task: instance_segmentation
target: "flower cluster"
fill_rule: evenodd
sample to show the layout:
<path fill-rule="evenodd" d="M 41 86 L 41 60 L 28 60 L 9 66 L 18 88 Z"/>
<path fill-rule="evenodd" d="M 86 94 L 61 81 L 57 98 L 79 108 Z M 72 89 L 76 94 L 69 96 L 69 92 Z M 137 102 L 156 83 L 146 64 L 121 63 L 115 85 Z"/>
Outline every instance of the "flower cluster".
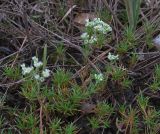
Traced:
<path fill-rule="evenodd" d="M 42 66 L 44 64 L 40 61 L 37 60 L 39 59 L 35 56 L 33 57 L 32 58 L 34 67 L 37 67 L 35 68 Z"/>
<path fill-rule="evenodd" d="M 95 74 L 94 76 L 96 81 L 97 80 L 99 82 L 104 80 L 103 74 L 101 72 L 100 74 Z"/>
<path fill-rule="evenodd" d="M 27 66 L 23 63 L 21 66 L 22 70 L 22 74 L 25 75 L 30 73 L 34 68 L 32 66 L 30 67 L 25 67 Z"/>
<path fill-rule="evenodd" d="M 90 37 L 88 33 L 86 32 L 82 34 L 81 37 L 84 41 L 84 44 L 95 44 L 97 41 L 97 37 L 94 35 Z"/>
<path fill-rule="evenodd" d="M 112 31 L 112 28 L 107 24 L 101 20 L 99 19 L 101 18 L 96 18 L 92 21 L 86 20 L 86 26 L 85 24 L 86 30 L 86 32 L 81 35 L 81 37 L 84 41 L 84 44 L 96 44 L 98 41 L 99 36 L 102 36 L 106 34 L 111 31 Z"/>
<path fill-rule="evenodd" d="M 94 32 L 97 32 L 101 33 L 106 34 L 110 31 L 112 31 L 112 28 L 106 23 L 101 20 L 99 19 L 101 18 L 96 18 L 92 21 L 87 20 L 89 19 L 86 20 L 86 25 L 84 26 L 91 28 L 93 28 Z"/>
<path fill-rule="evenodd" d="M 110 61 L 118 60 L 119 59 L 119 55 L 113 55 L 109 52 L 108 56 L 107 56 Z"/>
<path fill-rule="evenodd" d="M 39 69 L 43 64 L 43 62 L 39 61 L 37 57 L 34 56 L 33 58 L 32 56 L 33 66 L 27 67 L 26 66 L 24 63 L 21 65 L 22 70 L 22 74 L 25 75 L 30 74 L 32 70 L 33 72 L 34 70 L 33 75 L 34 73 L 34 79 L 38 80 L 39 81 L 43 82 L 45 79 L 46 78 L 50 76 L 50 70 L 49 69 L 45 69 L 40 72 L 36 70 L 38 69 L 39 71 L 38 67 Z"/>

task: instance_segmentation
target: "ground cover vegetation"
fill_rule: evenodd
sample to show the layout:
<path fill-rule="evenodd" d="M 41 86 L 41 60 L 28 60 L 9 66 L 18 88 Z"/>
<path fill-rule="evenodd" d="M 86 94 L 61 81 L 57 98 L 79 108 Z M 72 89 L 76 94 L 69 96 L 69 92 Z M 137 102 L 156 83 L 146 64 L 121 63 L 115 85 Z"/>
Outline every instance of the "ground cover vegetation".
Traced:
<path fill-rule="evenodd" d="M 156 0 L 73 0 L 1 0 L 0 3 L 0 133 L 3 134 L 156 134 L 160 133 L 160 54 L 160 19 L 160 1 Z"/>

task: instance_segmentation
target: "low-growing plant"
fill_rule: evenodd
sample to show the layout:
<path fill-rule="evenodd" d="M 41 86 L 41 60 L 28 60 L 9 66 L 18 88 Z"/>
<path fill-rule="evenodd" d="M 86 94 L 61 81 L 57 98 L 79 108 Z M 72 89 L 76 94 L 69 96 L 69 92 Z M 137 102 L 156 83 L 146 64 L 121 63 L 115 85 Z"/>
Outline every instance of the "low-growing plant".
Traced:
<path fill-rule="evenodd" d="M 147 107 L 149 104 L 148 105 L 149 101 L 149 97 L 144 97 L 142 94 L 142 93 L 138 96 L 137 101 L 139 106 L 144 114 L 145 114 L 145 111 Z"/>
<path fill-rule="evenodd" d="M 4 124 L 5 119 L 1 114 L 0 119 L 0 128 L 2 128 Z"/>
<path fill-rule="evenodd" d="M 75 103 L 70 100 L 69 99 L 69 98 L 64 100 L 65 97 L 62 95 L 60 97 L 60 94 L 57 100 L 56 98 L 56 101 L 54 105 L 55 110 L 59 112 L 59 113 L 63 113 L 65 115 L 71 115 L 75 114 L 76 111 L 78 111 L 77 107 L 77 103 Z M 57 99 L 57 96 L 56 97 Z"/>
<path fill-rule="evenodd" d="M 53 134 L 58 134 L 62 132 L 62 130 L 61 126 L 62 122 L 61 119 L 57 118 L 56 118 L 52 121 L 51 122 L 49 125 L 50 130 L 50 134 L 55 133 Z"/>
<path fill-rule="evenodd" d="M 93 132 L 97 130 L 95 129 L 102 128 L 108 128 L 110 127 L 110 123 L 109 119 L 110 117 L 114 112 L 114 108 L 112 106 L 105 102 L 98 102 L 95 110 L 95 115 L 90 118 L 88 118 L 88 120 L 91 126 Z"/>
<path fill-rule="evenodd" d="M 112 78 L 114 81 L 118 81 L 123 80 L 123 79 L 126 75 L 126 71 L 120 67 L 116 67 L 114 68 L 113 69 L 112 74 Z"/>
<path fill-rule="evenodd" d="M 30 113 L 25 112 L 21 112 L 20 114 L 19 112 L 17 119 L 16 120 L 16 124 L 19 129 L 23 131 L 28 131 L 28 133 L 31 133 L 35 131 L 35 127 L 36 127 L 38 123 L 38 119 L 33 112 L 28 112 Z"/>
<path fill-rule="evenodd" d="M 108 10 L 104 9 L 99 9 L 101 10 L 97 12 L 97 13 L 99 17 L 99 19 L 100 17 L 102 21 L 106 22 L 110 22 L 112 18 L 112 16 L 110 12 Z"/>
<path fill-rule="evenodd" d="M 122 105 L 119 107 L 119 111 L 121 115 L 120 121 L 119 119 L 116 120 L 118 129 L 118 132 L 121 132 L 134 134 L 140 133 L 138 132 L 140 131 L 138 127 L 139 122 L 137 112 L 137 110 L 130 108 L 132 107 L 127 108 L 125 105 Z M 118 128 L 121 128 L 121 126 L 123 126 L 123 130 Z"/>
<path fill-rule="evenodd" d="M 56 52 L 57 56 L 59 59 L 59 60 L 63 60 L 65 58 L 65 54 L 66 50 L 64 47 L 64 44 L 60 43 L 62 44 L 58 44 L 56 48 Z"/>
<path fill-rule="evenodd" d="M 130 57 L 129 66 L 131 69 L 135 63 L 136 65 L 136 63 L 138 60 L 138 55 L 136 53 L 132 53 Z"/>
<path fill-rule="evenodd" d="M 64 93 L 60 88 L 54 95 L 54 104 L 55 102 L 54 106 L 55 110 L 66 115 L 73 115 L 75 112 L 80 111 L 78 110 L 81 104 L 81 100 L 82 101 L 86 99 L 94 93 L 95 93 L 95 89 L 94 91 L 92 87 L 92 90 L 89 90 L 89 87 L 87 91 L 85 91 L 77 85 L 73 86 L 72 88 L 68 89 L 67 95 L 66 92 L 64 95 Z"/>
<path fill-rule="evenodd" d="M 154 47 L 153 42 L 153 37 L 152 36 L 155 30 L 155 29 L 152 24 L 149 24 L 148 22 L 144 24 L 145 35 L 146 33 L 145 38 L 146 44 L 148 47 L 150 49 Z"/>
<path fill-rule="evenodd" d="M 111 127 L 110 123 L 111 122 L 107 119 L 103 121 L 103 128 L 107 128 Z"/>
<path fill-rule="evenodd" d="M 135 49 L 136 43 L 136 39 L 134 31 L 131 31 L 133 30 L 129 27 L 126 27 L 124 31 L 124 37 L 122 41 L 120 41 L 120 42 L 116 47 L 116 51 L 120 54 L 125 54 L 129 51 L 131 51 L 134 47 Z"/>
<path fill-rule="evenodd" d="M 119 85 L 119 89 L 125 89 L 130 88 L 132 84 L 132 80 L 130 79 L 129 79 L 127 71 L 124 67 L 118 67 L 115 62 L 112 61 L 110 65 L 106 66 L 106 73 L 108 78 L 114 83 Z"/>
<path fill-rule="evenodd" d="M 121 54 L 126 54 L 127 53 L 129 49 L 131 49 L 130 45 L 127 43 L 123 41 L 119 43 L 116 48 L 117 52 Z"/>
<path fill-rule="evenodd" d="M 153 106 L 152 108 L 149 104 L 149 97 L 144 97 L 142 94 L 142 92 L 138 97 L 137 101 L 141 110 L 143 119 L 143 123 L 145 126 L 145 133 L 147 134 L 152 133 L 156 133 L 157 131 L 157 125 L 160 124 L 159 118 L 160 114 L 160 111 L 157 111 Z"/>
<path fill-rule="evenodd" d="M 69 83 L 71 79 L 71 75 L 67 70 L 66 72 L 62 69 L 58 68 L 60 69 L 57 69 L 53 76 L 53 81 L 55 85 L 59 88 L 65 87 L 68 86 Z"/>
<path fill-rule="evenodd" d="M 20 68 L 18 67 L 6 67 L 5 66 L 3 75 L 7 76 L 7 77 L 12 79 L 15 80 L 19 79 L 21 76 Z"/>
<path fill-rule="evenodd" d="M 99 48 L 100 48 L 104 45 L 106 34 L 108 34 L 108 32 L 112 31 L 112 28 L 106 23 L 101 20 L 99 19 L 101 18 L 96 18 L 92 21 L 86 20 L 85 31 L 81 36 L 81 37 L 84 42 L 83 48 L 84 52 L 84 53 L 86 56 L 90 54 L 92 52 L 91 50 L 96 47 Z"/>
<path fill-rule="evenodd" d="M 100 118 L 105 118 L 105 116 L 109 116 L 108 117 L 113 113 L 114 109 L 111 105 L 106 103 L 107 102 L 100 102 L 97 104 L 96 111 L 96 115 Z"/>
<path fill-rule="evenodd" d="M 126 27 L 124 31 L 124 42 L 125 42 L 131 47 L 129 48 L 134 48 L 135 44 L 136 46 L 136 41 L 135 32 L 133 31 L 132 30 L 130 27 Z"/>
<path fill-rule="evenodd" d="M 100 128 L 99 119 L 98 121 L 97 117 L 90 117 L 92 118 L 88 118 L 89 122 L 89 123 L 91 126 L 93 133 L 96 129 Z"/>
<path fill-rule="evenodd" d="M 154 92 L 158 91 L 160 86 L 160 65 L 156 65 L 155 70 L 153 77 L 153 82 L 149 85 L 150 89 Z"/>
<path fill-rule="evenodd" d="M 5 90 L 7 91 L 3 94 L 0 94 L 0 109 L 2 109 L 5 103 L 5 102 L 7 95 L 8 90 Z"/>
<path fill-rule="evenodd" d="M 157 110 L 153 108 L 149 108 L 146 112 L 147 112 L 146 116 L 145 114 L 143 118 L 144 118 L 145 129 L 145 133 L 149 133 L 147 134 L 152 133 L 156 133 L 158 129 L 157 126 L 160 125 L 159 117 L 160 115 L 160 111 L 157 111 Z"/>
<path fill-rule="evenodd" d="M 128 78 L 124 78 L 122 82 L 121 83 L 122 87 L 125 89 L 130 88 L 132 84 L 132 81 Z"/>
<path fill-rule="evenodd" d="M 72 123 L 70 123 L 66 125 L 64 129 L 64 133 L 67 134 L 75 134 L 77 130 L 76 126 Z"/>
<path fill-rule="evenodd" d="M 160 82 L 154 79 L 153 84 L 152 82 L 149 86 L 152 91 L 155 92 L 159 91 Z"/>

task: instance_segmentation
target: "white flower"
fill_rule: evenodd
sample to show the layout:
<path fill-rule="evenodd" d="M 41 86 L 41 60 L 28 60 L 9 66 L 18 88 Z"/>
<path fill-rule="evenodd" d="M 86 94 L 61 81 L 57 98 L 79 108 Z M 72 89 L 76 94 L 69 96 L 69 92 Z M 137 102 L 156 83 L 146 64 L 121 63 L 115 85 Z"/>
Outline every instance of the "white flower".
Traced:
<path fill-rule="evenodd" d="M 35 68 L 42 66 L 44 64 L 40 61 L 38 61 L 38 58 L 34 56 L 33 58 L 32 56 L 33 64 L 34 62 L 34 67 L 37 67 Z"/>
<path fill-rule="evenodd" d="M 86 32 L 82 34 L 81 37 L 84 41 L 85 40 L 89 38 L 88 32 L 87 34 Z"/>
<path fill-rule="evenodd" d="M 94 32 L 98 32 L 103 34 L 107 34 L 105 33 L 112 31 L 112 28 L 106 23 L 101 20 L 99 19 L 101 18 L 95 18 L 94 20 L 89 22 L 89 20 L 86 21 L 86 25 L 84 26 L 93 28 Z"/>
<path fill-rule="evenodd" d="M 36 80 L 40 80 L 40 75 L 39 74 L 35 74 L 34 77 Z"/>
<path fill-rule="evenodd" d="M 26 65 L 24 63 L 20 65 L 22 69 L 22 70 L 26 68 Z"/>
<path fill-rule="evenodd" d="M 99 21 L 99 23 L 98 21 L 94 27 L 94 30 L 101 33 L 106 34 L 108 32 L 112 31 L 112 29 L 108 24 L 103 22 L 104 21 Z"/>
<path fill-rule="evenodd" d="M 98 39 L 97 39 L 96 35 L 94 35 L 90 37 L 89 37 L 88 33 L 83 33 L 81 36 L 81 37 L 84 41 L 84 44 L 92 44 L 96 43 Z"/>
<path fill-rule="evenodd" d="M 44 77 L 40 77 L 40 75 L 39 74 L 35 74 L 34 77 L 36 80 L 43 82 L 45 79 Z"/>
<path fill-rule="evenodd" d="M 113 55 L 109 52 L 108 56 L 107 56 L 110 61 L 117 60 L 119 59 L 119 55 Z"/>
<path fill-rule="evenodd" d="M 33 58 L 32 56 L 33 66 L 27 67 L 26 66 L 24 63 L 21 65 L 22 70 L 22 74 L 24 75 L 29 74 L 33 69 L 34 71 L 32 77 L 34 77 L 34 79 L 39 81 L 42 82 L 46 79 L 45 78 L 49 77 L 50 75 L 50 70 L 49 69 L 39 70 L 38 69 L 38 73 L 35 68 L 42 66 L 44 64 L 40 61 L 38 61 L 38 58 L 34 56 Z"/>
<path fill-rule="evenodd" d="M 38 58 L 35 56 L 33 57 L 32 58 L 33 62 L 38 62 Z"/>
<path fill-rule="evenodd" d="M 22 74 L 25 75 L 30 73 L 34 68 L 32 66 L 30 67 L 26 67 L 25 64 L 23 64 L 21 65 L 22 69 Z"/>
<path fill-rule="evenodd" d="M 42 82 L 45 80 L 44 77 L 40 77 L 39 81 L 40 80 Z"/>
<path fill-rule="evenodd" d="M 88 40 L 89 44 L 93 44 L 97 42 L 97 37 L 95 36 L 91 36 L 90 40 L 89 41 Z"/>
<path fill-rule="evenodd" d="M 27 74 L 29 74 L 33 69 L 32 65 L 31 67 L 26 67 L 25 72 L 24 70 L 24 75 Z"/>
<path fill-rule="evenodd" d="M 48 69 L 46 69 L 42 71 L 42 74 L 44 78 L 46 78 L 50 76 L 50 70 Z"/>
<path fill-rule="evenodd" d="M 35 62 L 34 64 L 34 68 L 35 66 L 36 68 L 42 66 L 43 64 L 40 60 L 39 62 Z"/>
<path fill-rule="evenodd" d="M 88 23 L 89 21 L 88 17 L 86 20 L 85 18 L 85 22 Z"/>
<path fill-rule="evenodd" d="M 103 74 L 101 73 L 99 74 L 95 74 L 94 76 L 97 81 L 103 81 L 104 79 Z"/>
<path fill-rule="evenodd" d="M 87 19 L 86 22 L 85 27 L 90 27 L 94 26 L 94 22 L 93 21 L 89 21 L 89 19 Z"/>
<path fill-rule="evenodd" d="M 102 25 L 98 25 L 94 26 L 94 29 L 98 31 L 102 31 L 104 28 L 103 29 Z"/>
<path fill-rule="evenodd" d="M 110 31 L 112 31 L 112 28 L 106 23 L 101 20 L 99 19 L 101 18 L 95 18 L 94 20 L 90 21 L 88 20 L 90 19 L 86 19 L 86 25 L 85 23 L 86 28 L 92 29 L 91 30 L 89 33 L 91 34 L 88 34 L 88 32 L 83 33 L 81 36 L 82 40 L 83 38 L 84 44 L 95 44 L 97 41 L 98 40 L 97 37 L 98 34 L 105 34 Z"/>

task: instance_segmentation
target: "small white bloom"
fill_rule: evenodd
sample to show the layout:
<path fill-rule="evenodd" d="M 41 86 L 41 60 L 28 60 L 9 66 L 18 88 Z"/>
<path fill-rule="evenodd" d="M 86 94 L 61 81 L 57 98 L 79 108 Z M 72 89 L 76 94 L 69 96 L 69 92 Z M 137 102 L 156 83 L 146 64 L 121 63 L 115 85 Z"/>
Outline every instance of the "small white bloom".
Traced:
<path fill-rule="evenodd" d="M 83 33 L 81 36 L 82 40 L 83 38 L 84 44 L 95 44 L 97 41 L 98 40 L 97 37 L 98 34 L 105 34 L 109 32 L 110 31 L 112 31 L 112 28 L 106 23 L 101 20 L 99 19 L 101 18 L 95 18 L 94 20 L 90 21 L 88 20 L 90 19 L 86 19 L 86 25 L 85 23 L 86 28 L 92 29 L 91 30 L 90 34 L 88 34 L 88 32 Z"/>
<path fill-rule="evenodd" d="M 30 73 L 34 68 L 32 66 L 30 67 L 26 67 L 25 64 L 23 64 L 21 65 L 22 69 L 22 74 L 25 75 Z"/>
<path fill-rule="evenodd" d="M 44 64 L 40 61 L 38 61 L 38 58 L 34 56 L 33 58 L 32 56 L 33 64 L 34 62 L 34 67 L 37 67 L 35 68 L 42 66 Z"/>
<path fill-rule="evenodd" d="M 95 30 L 100 31 L 103 29 L 102 25 L 96 25 L 94 28 Z"/>
<path fill-rule="evenodd" d="M 95 26 L 94 25 L 94 30 L 100 33 L 106 34 L 108 32 L 112 31 L 112 28 L 107 24 L 103 22 L 100 23 Z"/>
<path fill-rule="evenodd" d="M 45 80 L 44 77 L 40 77 L 39 81 L 40 80 L 42 82 Z"/>
<path fill-rule="evenodd" d="M 41 75 L 37 74 L 33 77 L 37 80 L 43 82 L 45 80 L 44 77 L 40 77 L 40 76 Z"/>
<path fill-rule="evenodd" d="M 38 62 L 38 58 L 35 56 L 33 57 L 32 58 L 33 62 Z"/>
<path fill-rule="evenodd" d="M 103 81 L 104 79 L 103 74 L 101 73 L 99 74 L 95 74 L 94 76 L 97 81 Z"/>
<path fill-rule="evenodd" d="M 22 69 L 26 67 L 24 63 L 21 65 Z"/>
<path fill-rule="evenodd" d="M 86 22 L 85 27 L 90 27 L 94 26 L 94 22 L 93 21 L 89 21 L 89 19 L 87 19 Z"/>
<path fill-rule="evenodd" d="M 84 41 L 85 40 L 89 38 L 88 32 L 87 34 L 86 32 L 82 34 L 81 37 Z"/>
<path fill-rule="evenodd" d="M 85 22 L 88 23 L 89 21 L 89 19 L 85 19 Z"/>
<path fill-rule="evenodd" d="M 89 44 L 89 40 L 87 39 L 88 40 L 84 40 L 84 44 Z"/>
<path fill-rule="evenodd" d="M 119 59 L 119 55 L 113 55 L 109 52 L 108 56 L 107 56 L 110 61 L 117 60 Z"/>
<path fill-rule="evenodd" d="M 101 20 L 99 19 L 101 18 L 95 18 L 94 20 L 89 22 L 89 20 L 86 21 L 86 25 L 84 26 L 93 28 L 94 31 L 97 32 L 105 34 L 108 32 L 112 31 L 112 28 L 106 23 Z"/>
<path fill-rule="evenodd" d="M 46 69 L 42 71 L 42 74 L 44 78 L 46 78 L 50 76 L 50 70 L 48 69 Z"/>
<path fill-rule="evenodd" d="M 95 36 L 91 36 L 90 41 L 89 39 L 89 44 L 93 44 L 97 42 L 97 37 Z"/>
<path fill-rule="evenodd" d="M 35 74 L 34 77 L 36 80 L 40 80 L 40 75 L 39 74 Z"/>
<path fill-rule="evenodd" d="M 35 62 L 34 64 L 34 68 L 35 66 L 36 68 L 42 66 L 43 64 L 40 60 L 39 62 Z"/>

